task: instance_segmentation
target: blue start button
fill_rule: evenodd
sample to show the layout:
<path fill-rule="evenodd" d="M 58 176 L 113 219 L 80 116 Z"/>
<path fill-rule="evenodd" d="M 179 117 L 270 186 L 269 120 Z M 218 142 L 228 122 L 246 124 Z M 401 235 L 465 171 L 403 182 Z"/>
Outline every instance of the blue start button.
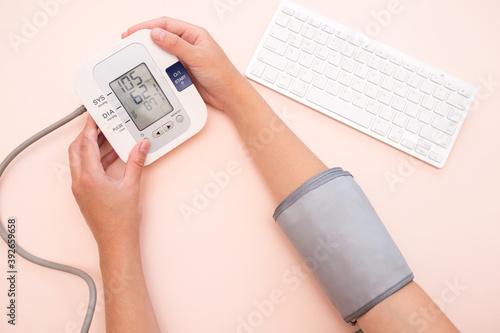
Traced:
<path fill-rule="evenodd" d="M 192 85 L 192 81 L 183 65 L 182 66 L 181 62 L 177 62 L 171 66 L 166 69 L 166 72 L 178 91 L 179 92 L 180 92 L 191 85 Z"/>

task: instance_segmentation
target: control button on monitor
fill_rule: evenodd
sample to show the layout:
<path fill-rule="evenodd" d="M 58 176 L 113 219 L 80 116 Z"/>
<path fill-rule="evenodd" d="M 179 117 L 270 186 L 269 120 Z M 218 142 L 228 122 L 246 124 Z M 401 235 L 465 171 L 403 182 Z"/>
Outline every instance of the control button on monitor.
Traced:
<path fill-rule="evenodd" d="M 176 121 L 179 123 L 181 123 L 185 120 L 184 119 L 183 115 L 179 115 L 176 117 Z"/>
<path fill-rule="evenodd" d="M 163 124 L 163 130 L 166 132 L 170 131 L 174 126 L 174 123 L 171 121 L 167 122 L 164 126 Z"/>
<path fill-rule="evenodd" d="M 154 130 L 152 134 L 153 138 L 158 138 L 164 134 L 165 134 L 165 133 L 164 129 L 160 127 L 161 128 L 159 128 L 155 130 Z"/>

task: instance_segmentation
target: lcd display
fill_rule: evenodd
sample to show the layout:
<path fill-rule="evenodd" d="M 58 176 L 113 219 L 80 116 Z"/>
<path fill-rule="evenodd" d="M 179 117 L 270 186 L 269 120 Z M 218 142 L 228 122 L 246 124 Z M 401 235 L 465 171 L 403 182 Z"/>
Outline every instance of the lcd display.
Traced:
<path fill-rule="evenodd" d="M 173 108 L 145 63 L 142 63 L 116 79 L 109 84 L 111 88 L 140 132 L 161 118 L 173 111 Z"/>

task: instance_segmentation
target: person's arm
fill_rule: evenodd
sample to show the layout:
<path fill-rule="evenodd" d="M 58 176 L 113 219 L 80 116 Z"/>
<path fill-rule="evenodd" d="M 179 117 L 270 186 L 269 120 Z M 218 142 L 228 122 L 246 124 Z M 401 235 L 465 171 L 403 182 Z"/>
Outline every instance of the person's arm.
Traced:
<path fill-rule="evenodd" d="M 166 51 L 176 55 L 190 71 L 197 87 L 206 102 L 223 111 L 231 118 L 248 148 L 252 153 L 255 162 L 279 203 L 305 182 L 327 168 L 294 134 L 276 115 L 259 94 L 233 66 L 217 43 L 213 39 L 208 32 L 201 28 L 176 20 L 164 17 L 139 24 L 129 29 L 121 36 L 125 37 L 140 29 L 153 29 L 151 36 L 154 41 Z M 412 332 L 423 331 L 425 323 L 425 332 L 458 332 L 455 327 L 417 284 L 411 282 L 383 300 L 357 320 L 365 333 L 392 332 Z M 272 130 L 272 139 L 256 148 L 254 143 L 264 131 Z M 417 322 L 414 314 L 419 315 L 428 308 L 432 314 Z"/>
<path fill-rule="evenodd" d="M 140 200 L 140 182 L 142 171 L 150 141 L 142 140 L 131 150 L 123 178 L 116 181 L 105 172 L 108 167 L 118 157 L 114 150 L 101 157 L 100 148 L 106 141 L 103 135 L 98 133 L 97 125 L 89 115 L 85 127 L 69 148 L 69 152 L 72 181 L 72 191 L 83 215 L 98 245 L 101 271 L 105 298 L 106 332 L 160 332 L 159 328 L 149 296 L 143 273 L 139 240 L 142 212 Z"/>

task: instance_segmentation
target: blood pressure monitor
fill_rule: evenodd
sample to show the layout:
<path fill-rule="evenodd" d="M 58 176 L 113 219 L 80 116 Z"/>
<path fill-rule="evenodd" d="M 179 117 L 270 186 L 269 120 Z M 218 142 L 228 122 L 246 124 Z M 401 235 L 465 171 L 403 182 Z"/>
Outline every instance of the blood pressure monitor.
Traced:
<path fill-rule="evenodd" d="M 146 160 L 146 166 L 182 143 L 201 130 L 207 120 L 207 108 L 185 69 L 176 57 L 165 52 L 150 39 L 150 30 L 141 30 L 131 35 L 107 50 L 88 61 L 80 67 L 75 77 L 75 90 L 90 114 L 121 159 L 126 161 L 133 146 L 142 139 L 149 139 L 151 143 Z"/>

